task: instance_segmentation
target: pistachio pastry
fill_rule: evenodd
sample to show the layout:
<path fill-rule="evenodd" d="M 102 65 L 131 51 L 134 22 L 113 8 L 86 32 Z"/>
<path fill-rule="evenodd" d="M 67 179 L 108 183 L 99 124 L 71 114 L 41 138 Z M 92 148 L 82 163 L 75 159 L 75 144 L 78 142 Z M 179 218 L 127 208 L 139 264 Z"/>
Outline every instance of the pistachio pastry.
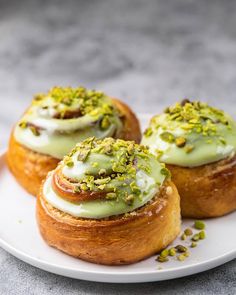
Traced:
<path fill-rule="evenodd" d="M 116 99 L 112 99 L 102 92 L 93 90 L 89 90 L 83 87 L 74 88 L 68 87 L 54 87 L 48 93 L 36 95 L 31 104 L 13 130 L 10 140 L 8 155 L 8 163 L 11 170 L 22 186 L 32 194 L 37 194 L 40 183 L 46 176 L 48 171 L 54 169 L 59 161 L 79 142 L 84 140 L 89 137 L 94 136 L 98 138 L 112 137 L 130 140 L 140 141 L 140 129 L 138 121 L 136 117 L 127 105 Z"/>
<path fill-rule="evenodd" d="M 167 108 L 163 113 L 152 118 L 149 126 L 143 134 L 142 144 L 147 145 L 152 153 L 156 155 L 160 161 L 166 163 L 172 174 L 173 178 L 181 197 L 181 211 L 183 216 L 198 218 L 220 216 L 236 209 L 236 158 L 235 154 L 236 148 L 236 124 L 232 117 L 223 111 L 210 106 L 208 104 L 197 101 L 190 101 L 186 99 L 181 102 Z"/>
<path fill-rule="evenodd" d="M 37 208 L 38 220 L 41 232 L 45 240 L 50 244 L 69 254 L 94 262 L 109 264 L 119 264 L 132 262 L 143 258 L 154 253 L 165 244 L 169 244 L 178 233 L 180 226 L 179 198 L 176 190 L 170 179 L 170 174 L 163 164 L 159 163 L 146 147 L 139 145 L 134 142 L 110 138 L 100 140 L 92 137 L 78 144 L 63 160 L 54 171 L 49 173 L 39 194 Z M 142 225 L 144 232 L 143 241 L 147 237 L 150 244 L 146 246 L 146 251 L 144 245 L 138 245 L 142 232 Z M 63 223 L 63 227 L 68 228 L 68 232 L 64 236 L 58 223 Z M 82 239 L 86 240 L 88 247 L 84 253 L 81 244 Z M 130 247 L 134 247 L 133 242 L 137 248 L 137 253 L 130 254 Z M 106 247 L 96 243 L 99 235 Z M 106 257 L 102 254 L 105 250 L 112 253 Z M 115 229 L 110 233 L 111 227 Z M 97 249 L 94 253 L 92 247 Z M 53 231 L 54 237 L 50 236 Z M 85 227 L 87 231 L 85 236 Z"/>

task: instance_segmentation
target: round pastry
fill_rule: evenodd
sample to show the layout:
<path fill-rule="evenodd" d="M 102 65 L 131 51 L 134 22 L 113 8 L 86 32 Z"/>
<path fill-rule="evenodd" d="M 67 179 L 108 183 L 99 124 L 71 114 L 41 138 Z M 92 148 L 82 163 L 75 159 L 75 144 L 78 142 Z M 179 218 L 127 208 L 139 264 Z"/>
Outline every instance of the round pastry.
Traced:
<path fill-rule="evenodd" d="M 94 136 L 98 138 L 112 137 L 139 142 L 141 136 L 139 122 L 134 114 L 127 105 L 116 99 L 112 99 L 101 92 L 86 89 L 82 87 L 76 88 L 69 88 L 55 87 L 45 94 L 40 94 L 35 97 L 32 103 L 14 129 L 11 135 L 7 157 L 9 167 L 12 172 L 20 184 L 31 194 L 36 195 L 42 181 L 46 176 L 48 172 L 55 168 L 59 161 L 79 142 L 89 137 Z"/>
<path fill-rule="evenodd" d="M 181 212 L 184 217 L 204 218 L 220 216 L 228 213 L 236 209 L 236 123 L 229 115 L 220 110 L 198 101 L 192 102 L 185 100 L 166 109 L 164 113 L 156 116 L 151 119 L 150 125 L 143 135 L 142 144 L 147 145 L 153 153 L 157 155 L 160 161 L 166 163 L 168 168 L 171 172 L 173 181 L 176 185 L 180 195 L 181 201 Z"/>
<path fill-rule="evenodd" d="M 128 264 L 138 261 L 150 256 L 166 247 L 169 243 L 173 241 L 180 231 L 180 212 L 179 195 L 174 185 L 169 178 L 169 171 L 144 147 L 130 141 L 108 138 L 101 140 L 90 138 L 79 144 L 64 159 L 55 170 L 49 173 L 39 193 L 37 200 L 37 219 L 41 234 L 48 244 L 72 256 L 95 263 L 111 265 Z"/>

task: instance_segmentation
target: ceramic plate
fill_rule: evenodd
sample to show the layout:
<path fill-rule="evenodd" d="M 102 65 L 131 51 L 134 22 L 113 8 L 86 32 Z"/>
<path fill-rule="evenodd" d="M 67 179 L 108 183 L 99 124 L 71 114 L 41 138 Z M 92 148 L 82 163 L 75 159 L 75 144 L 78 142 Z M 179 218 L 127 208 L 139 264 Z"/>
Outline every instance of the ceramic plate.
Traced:
<path fill-rule="evenodd" d="M 35 198 L 26 193 L 15 181 L 13 177 L 9 172 L 6 165 L 4 153 L 0 158 L 0 206 L 1 210 L 0 219 L 0 246 L 13 255 L 26 262 L 37 267 L 50 272 L 74 278 L 94 281 L 123 283 L 132 282 L 144 282 L 166 280 L 189 275 L 213 268 L 235 258 L 236 258 L 236 237 L 235 233 L 236 223 L 236 212 L 220 218 L 211 219 L 206 221 L 206 228 L 207 238 L 199 243 L 197 247 L 191 249 L 191 255 L 183 263 L 173 258 L 167 263 L 160 263 L 155 261 L 155 256 L 138 263 L 126 266 L 105 266 L 93 264 L 68 256 L 57 250 L 48 246 L 41 237 L 38 230 L 35 218 Z M 184 220 L 182 226 L 183 229 L 193 224 L 193 220 Z M 182 244 L 190 245 L 190 242 L 180 241 L 178 237 L 173 243 L 173 245 Z M 144 127 L 150 116 L 139 116 Z"/>

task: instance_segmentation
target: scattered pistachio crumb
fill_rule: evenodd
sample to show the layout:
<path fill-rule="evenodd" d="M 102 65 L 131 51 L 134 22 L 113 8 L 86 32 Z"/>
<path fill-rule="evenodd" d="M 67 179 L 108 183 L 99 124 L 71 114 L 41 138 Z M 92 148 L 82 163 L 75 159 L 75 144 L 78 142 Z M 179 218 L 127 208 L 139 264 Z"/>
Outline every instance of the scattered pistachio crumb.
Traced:
<path fill-rule="evenodd" d="M 106 199 L 110 199 L 110 200 L 114 199 L 118 198 L 117 197 L 116 193 L 113 193 L 111 192 L 106 194 Z"/>
<path fill-rule="evenodd" d="M 81 191 L 79 186 L 75 186 L 74 189 L 75 194 L 76 193 L 80 193 Z"/>
<path fill-rule="evenodd" d="M 144 134 L 146 137 L 150 137 L 153 133 L 152 129 L 151 128 L 147 128 L 144 133 Z"/>
<path fill-rule="evenodd" d="M 176 254 L 176 249 L 173 247 L 169 249 L 169 256 L 175 256 Z"/>
<path fill-rule="evenodd" d="M 189 257 L 190 256 L 190 252 L 188 251 L 187 251 L 182 255 L 185 255 L 185 257 Z"/>
<path fill-rule="evenodd" d="M 176 146 L 182 148 L 180 147 L 184 147 L 186 143 L 186 139 L 183 137 L 177 137 L 175 140 L 175 142 Z"/>
<path fill-rule="evenodd" d="M 133 194 L 128 195 L 125 199 L 125 201 L 128 205 L 132 205 L 134 201 L 135 197 Z"/>
<path fill-rule="evenodd" d="M 202 240 L 206 238 L 206 235 L 204 230 L 203 230 L 199 232 L 199 238 Z"/>
<path fill-rule="evenodd" d="M 186 145 L 185 148 L 186 153 L 189 153 L 193 151 L 194 150 L 194 146 L 192 145 Z"/>
<path fill-rule="evenodd" d="M 21 127 L 23 129 L 27 128 L 27 122 L 23 121 L 19 123 L 19 127 Z"/>
<path fill-rule="evenodd" d="M 66 165 L 71 168 L 74 166 L 74 162 L 71 160 L 69 160 L 65 162 Z"/>
<path fill-rule="evenodd" d="M 169 261 L 170 260 L 166 257 L 163 257 L 159 255 L 156 259 L 157 261 L 162 263 L 165 262 Z"/>
<path fill-rule="evenodd" d="M 165 249 L 161 251 L 160 256 L 164 258 L 168 256 L 169 254 L 169 249 Z"/>
<path fill-rule="evenodd" d="M 106 169 L 103 168 L 99 170 L 98 174 L 101 176 L 106 174 Z"/>
<path fill-rule="evenodd" d="M 194 234 L 192 238 L 192 241 L 196 241 L 195 242 L 199 240 L 200 238 L 198 233 L 196 234 Z"/>
<path fill-rule="evenodd" d="M 186 240 L 187 239 L 187 235 L 185 233 L 181 235 L 181 240 Z"/>
<path fill-rule="evenodd" d="M 84 183 L 82 183 L 80 187 L 83 191 L 87 191 L 88 189 L 87 185 Z"/>
<path fill-rule="evenodd" d="M 194 223 L 194 227 L 199 230 L 201 230 L 205 229 L 205 223 L 204 222 L 200 220 L 196 220 Z"/>
<path fill-rule="evenodd" d="M 180 261 L 184 261 L 186 258 L 187 257 L 183 254 L 181 254 L 177 256 L 177 259 Z"/>
<path fill-rule="evenodd" d="M 102 120 L 100 124 L 101 129 L 107 129 L 110 125 L 111 124 L 110 120 L 108 116 L 105 116 Z"/>
<path fill-rule="evenodd" d="M 35 127 L 33 126 L 31 126 L 29 127 L 31 131 L 35 136 L 39 136 L 40 134 L 39 130 Z"/>
<path fill-rule="evenodd" d="M 191 244 L 191 248 L 193 248 L 197 247 L 197 243 L 196 242 L 192 242 Z"/>
<path fill-rule="evenodd" d="M 171 143 L 173 143 L 175 141 L 175 137 L 172 133 L 165 131 L 167 132 L 164 132 L 160 134 L 160 138 L 164 141 Z"/>
<path fill-rule="evenodd" d="M 181 245 L 177 245 L 175 248 L 178 252 L 182 253 L 187 251 L 187 248 L 185 246 Z"/>
<path fill-rule="evenodd" d="M 193 233 L 194 232 L 190 229 L 192 228 L 186 228 L 184 232 L 186 236 L 191 236 Z"/>

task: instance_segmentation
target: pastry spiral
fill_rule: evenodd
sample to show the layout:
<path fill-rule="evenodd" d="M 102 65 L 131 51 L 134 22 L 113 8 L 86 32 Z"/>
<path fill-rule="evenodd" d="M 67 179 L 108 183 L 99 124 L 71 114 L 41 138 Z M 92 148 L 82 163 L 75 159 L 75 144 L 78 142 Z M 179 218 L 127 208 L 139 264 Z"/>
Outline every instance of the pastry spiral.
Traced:
<path fill-rule="evenodd" d="M 153 117 L 143 136 L 142 144 L 147 145 L 154 154 L 157 155 L 160 161 L 165 163 L 172 174 L 172 180 L 176 185 L 181 198 L 181 212 L 184 217 L 200 218 L 221 216 L 235 210 L 236 208 L 236 147 L 236 123 L 229 115 L 220 110 L 198 101 L 192 102 L 185 100 L 166 109 L 164 113 Z"/>
<path fill-rule="evenodd" d="M 94 136 L 98 138 L 113 137 L 128 140 L 140 141 L 140 130 L 139 123 L 136 117 L 129 107 L 119 100 L 110 98 L 102 92 L 92 90 L 88 90 L 82 87 L 76 88 L 70 88 L 54 87 L 47 94 L 37 94 L 31 105 L 20 120 L 16 125 L 11 135 L 7 159 L 9 167 L 21 185 L 31 194 L 36 195 L 42 180 L 44 179 L 49 171 L 55 168 L 59 161 L 79 142 L 89 137 Z"/>
<path fill-rule="evenodd" d="M 91 262 L 105 264 L 126 264 L 141 260 L 159 251 L 168 245 L 178 234 L 180 230 L 180 219 L 179 196 L 174 184 L 169 180 L 169 171 L 150 154 L 146 148 L 129 141 L 117 140 L 110 138 L 100 140 L 93 138 L 89 138 L 75 147 L 69 155 L 65 157 L 55 170 L 49 173 L 41 189 L 37 199 L 37 219 L 42 236 L 48 244 L 61 250 L 68 254 Z"/>

